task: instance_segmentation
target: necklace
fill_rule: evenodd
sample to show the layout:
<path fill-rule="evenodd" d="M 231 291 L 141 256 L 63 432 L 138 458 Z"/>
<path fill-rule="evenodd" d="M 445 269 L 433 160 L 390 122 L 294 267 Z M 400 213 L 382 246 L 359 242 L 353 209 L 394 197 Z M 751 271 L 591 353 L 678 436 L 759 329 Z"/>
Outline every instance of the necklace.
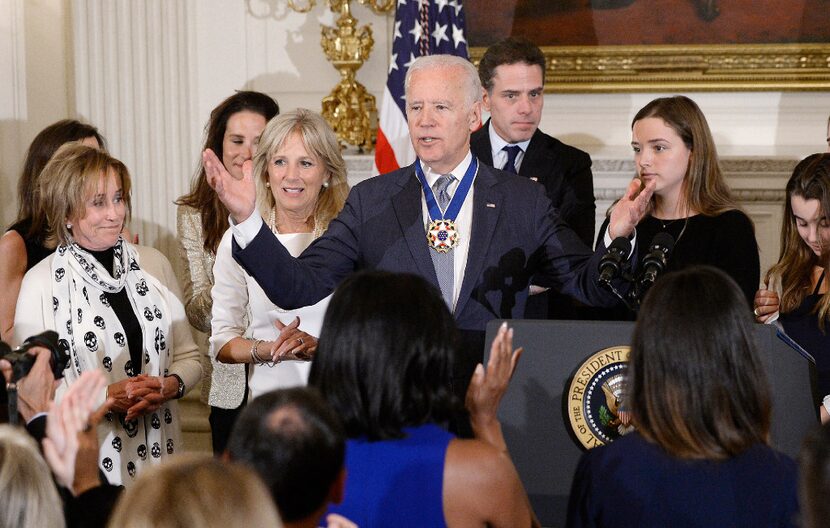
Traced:
<path fill-rule="evenodd" d="M 652 217 L 660 223 L 663 231 L 670 232 L 669 228 L 671 227 L 681 220 L 684 221 L 683 226 L 679 233 L 675 238 L 675 245 L 679 242 L 685 231 L 688 225 L 689 217 L 679 218 L 674 219 L 670 220 L 665 220 L 658 218 Z M 677 230 L 671 229 L 675 232 Z"/>
<path fill-rule="evenodd" d="M 665 230 L 670 226 L 680 220 L 685 220 L 682 218 L 675 219 L 669 220 L 663 220 L 658 218 L 657 220 L 661 223 L 662 229 Z"/>
<path fill-rule="evenodd" d="M 275 234 L 282 234 L 282 231 L 276 219 L 276 208 L 272 206 L 268 217 L 267 224 L 271 230 Z M 313 216 L 308 219 L 306 225 L 311 224 L 312 228 L 310 232 L 314 233 L 316 238 L 321 234 L 317 232 Z"/>

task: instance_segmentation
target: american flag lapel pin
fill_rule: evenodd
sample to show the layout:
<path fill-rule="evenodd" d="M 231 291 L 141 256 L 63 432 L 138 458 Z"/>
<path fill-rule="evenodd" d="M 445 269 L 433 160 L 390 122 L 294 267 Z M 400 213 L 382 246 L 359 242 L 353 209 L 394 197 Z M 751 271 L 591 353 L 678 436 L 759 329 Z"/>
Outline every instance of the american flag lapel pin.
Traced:
<path fill-rule="evenodd" d="M 491 208 L 496 208 L 496 204 L 495 203 L 487 202 L 486 205 L 486 207 Z"/>

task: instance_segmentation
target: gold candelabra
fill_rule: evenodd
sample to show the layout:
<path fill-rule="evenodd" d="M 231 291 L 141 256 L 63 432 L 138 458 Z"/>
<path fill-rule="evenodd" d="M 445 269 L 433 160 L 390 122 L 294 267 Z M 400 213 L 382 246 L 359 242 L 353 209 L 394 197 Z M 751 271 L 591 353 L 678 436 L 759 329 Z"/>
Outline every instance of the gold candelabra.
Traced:
<path fill-rule="evenodd" d="M 356 74 L 371 53 L 374 42 L 370 25 L 357 26 L 358 22 L 351 13 L 351 0 L 327 0 L 327 4 L 332 11 L 339 14 L 335 27 L 321 25 L 321 45 L 328 59 L 339 72 L 341 77 L 340 81 L 322 101 L 322 114 L 333 129 L 341 143 L 357 146 L 360 152 L 373 149 L 377 134 L 377 109 L 374 96 L 356 79 Z M 376 14 L 386 13 L 395 7 L 395 0 L 357 0 L 360 4 L 368 6 Z M 316 4 L 316 0 L 305 0 L 298 3 L 293 0 L 288 0 L 288 7 L 300 13 L 309 12 Z"/>

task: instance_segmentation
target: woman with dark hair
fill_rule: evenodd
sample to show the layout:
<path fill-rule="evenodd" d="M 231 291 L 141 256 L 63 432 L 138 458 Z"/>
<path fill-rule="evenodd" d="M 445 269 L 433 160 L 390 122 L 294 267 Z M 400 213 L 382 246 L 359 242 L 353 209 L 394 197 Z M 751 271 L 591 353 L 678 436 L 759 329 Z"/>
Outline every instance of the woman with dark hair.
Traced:
<path fill-rule="evenodd" d="M 830 336 L 827 328 L 830 317 L 830 291 L 827 276 L 830 265 L 830 153 L 809 155 L 796 166 L 787 184 L 779 261 L 765 274 L 765 287 L 757 292 L 755 299 L 755 315 L 759 322 L 771 323 L 777 320 L 788 334 L 814 357 L 816 364 L 816 375 L 814 392 L 817 397 L 816 405 L 823 422 L 830 420 Z"/>
<path fill-rule="evenodd" d="M 455 438 L 442 427 L 455 409 L 450 383 L 452 364 L 455 358 L 456 331 L 452 317 L 439 292 L 421 277 L 380 272 L 363 272 L 346 279 L 334 293 L 326 313 L 317 353 L 311 369 L 309 385 L 317 387 L 344 423 L 347 439 L 345 498 L 342 504 L 331 509 L 364 528 L 381 527 L 480 525 L 513 527 L 537 525 L 524 489 L 510 459 L 497 417 L 498 402 L 504 393 L 521 351 L 512 349 L 512 332 L 504 324 L 494 341 L 486 370 L 480 364 L 474 373 L 466 399 L 475 439 L 465 440 Z"/>
<path fill-rule="evenodd" d="M 0 299 L 0 339 L 11 340 L 15 306 L 21 282 L 26 272 L 54 251 L 54 247 L 48 247 L 45 241 L 49 227 L 45 212 L 38 194 L 39 176 L 52 156 L 63 144 L 76 141 L 89 146 L 106 150 L 104 139 L 94 126 L 75 120 L 66 119 L 57 122 L 43 129 L 33 140 L 27 152 L 22 172 L 18 184 L 18 211 L 16 219 L 5 234 L 0 239 L 0 291 L 5 292 Z"/>
<path fill-rule="evenodd" d="M 698 527 L 720 526 L 771 527 L 795 526 L 797 511 L 797 482 L 795 461 L 769 447 L 771 397 L 763 364 L 753 339 L 753 321 L 745 306 L 745 298 L 736 283 L 723 272 L 705 265 L 667 274 L 649 291 L 642 306 L 632 340 L 627 382 L 629 406 L 635 431 L 607 445 L 585 452 L 577 468 L 571 491 L 567 527 Z"/>
<path fill-rule="evenodd" d="M 201 332 L 209 334 L 211 330 L 211 289 L 214 284 L 213 267 L 220 240 L 229 227 L 227 210 L 207 182 L 204 168 L 200 161 L 190 192 L 177 200 L 177 229 L 183 273 L 182 283 L 186 312 L 191 325 Z M 211 113 L 206 127 L 204 144 L 201 150 L 212 149 L 232 176 L 241 180 L 243 163 L 253 158 L 261 134 L 269 120 L 280 112 L 276 102 L 266 94 L 252 91 L 240 91 L 221 102 Z M 202 400 L 211 406 L 210 420 L 214 451 L 218 453 L 223 451 L 239 408 L 246 396 L 246 378 L 244 365 L 219 364 L 203 354 L 203 367 Z"/>
<path fill-rule="evenodd" d="M 711 265 L 724 271 L 738 283 L 744 294 L 749 309 L 760 278 L 760 261 L 753 223 L 738 205 L 722 174 L 716 147 L 705 116 L 694 101 L 684 96 L 656 98 L 640 110 L 632 120 L 632 145 L 637 176 L 643 185 L 653 181 L 656 185 L 647 214 L 636 226 L 637 245 L 646 252 L 658 233 L 667 233 L 676 241 L 666 269 L 675 270 L 691 265 Z M 600 232 L 605 232 L 606 221 Z"/>

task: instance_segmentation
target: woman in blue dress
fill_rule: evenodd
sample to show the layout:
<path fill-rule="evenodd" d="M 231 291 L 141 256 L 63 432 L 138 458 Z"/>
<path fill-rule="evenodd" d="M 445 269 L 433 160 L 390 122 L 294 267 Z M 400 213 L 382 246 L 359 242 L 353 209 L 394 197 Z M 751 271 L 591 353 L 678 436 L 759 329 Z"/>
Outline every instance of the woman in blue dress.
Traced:
<path fill-rule="evenodd" d="M 511 461 L 497 416 L 498 405 L 522 351 L 512 349 L 512 331 L 503 325 L 492 346 L 487 368 L 479 364 L 472 378 L 466 400 L 475 439 L 457 439 L 443 426 L 456 409 L 451 384 L 452 362 L 456 353 L 456 330 L 454 321 L 439 291 L 420 276 L 380 272 L 362 272 L 347 278 L 337 289 L 328 306 L 308 384 L 317 388 L 343 421 L 347 434 L 345 498 L 341 504 L 330 509 L 364 528 L 470 526 L 517 527 L 538 526 L 524 488 Z"/>
<path fill-rule="evenodd" d="M 762 360 L 753 339 L 753 322 L 738 284 L 720 270 L 707 266 L 691 267 L 665 275 L 649 291 L 642 306 L 632 340 L 628 382 L 629 408 L 636 431 L 582 455 L 572 485 L 567 520 L 567 527 L 641 528 L 658 527 L 690 528 L 722 526 L 755 528 L 795 527 L 798 510 L 796 464 L 792 459 L 770 447 L 771 398 Z"/>

